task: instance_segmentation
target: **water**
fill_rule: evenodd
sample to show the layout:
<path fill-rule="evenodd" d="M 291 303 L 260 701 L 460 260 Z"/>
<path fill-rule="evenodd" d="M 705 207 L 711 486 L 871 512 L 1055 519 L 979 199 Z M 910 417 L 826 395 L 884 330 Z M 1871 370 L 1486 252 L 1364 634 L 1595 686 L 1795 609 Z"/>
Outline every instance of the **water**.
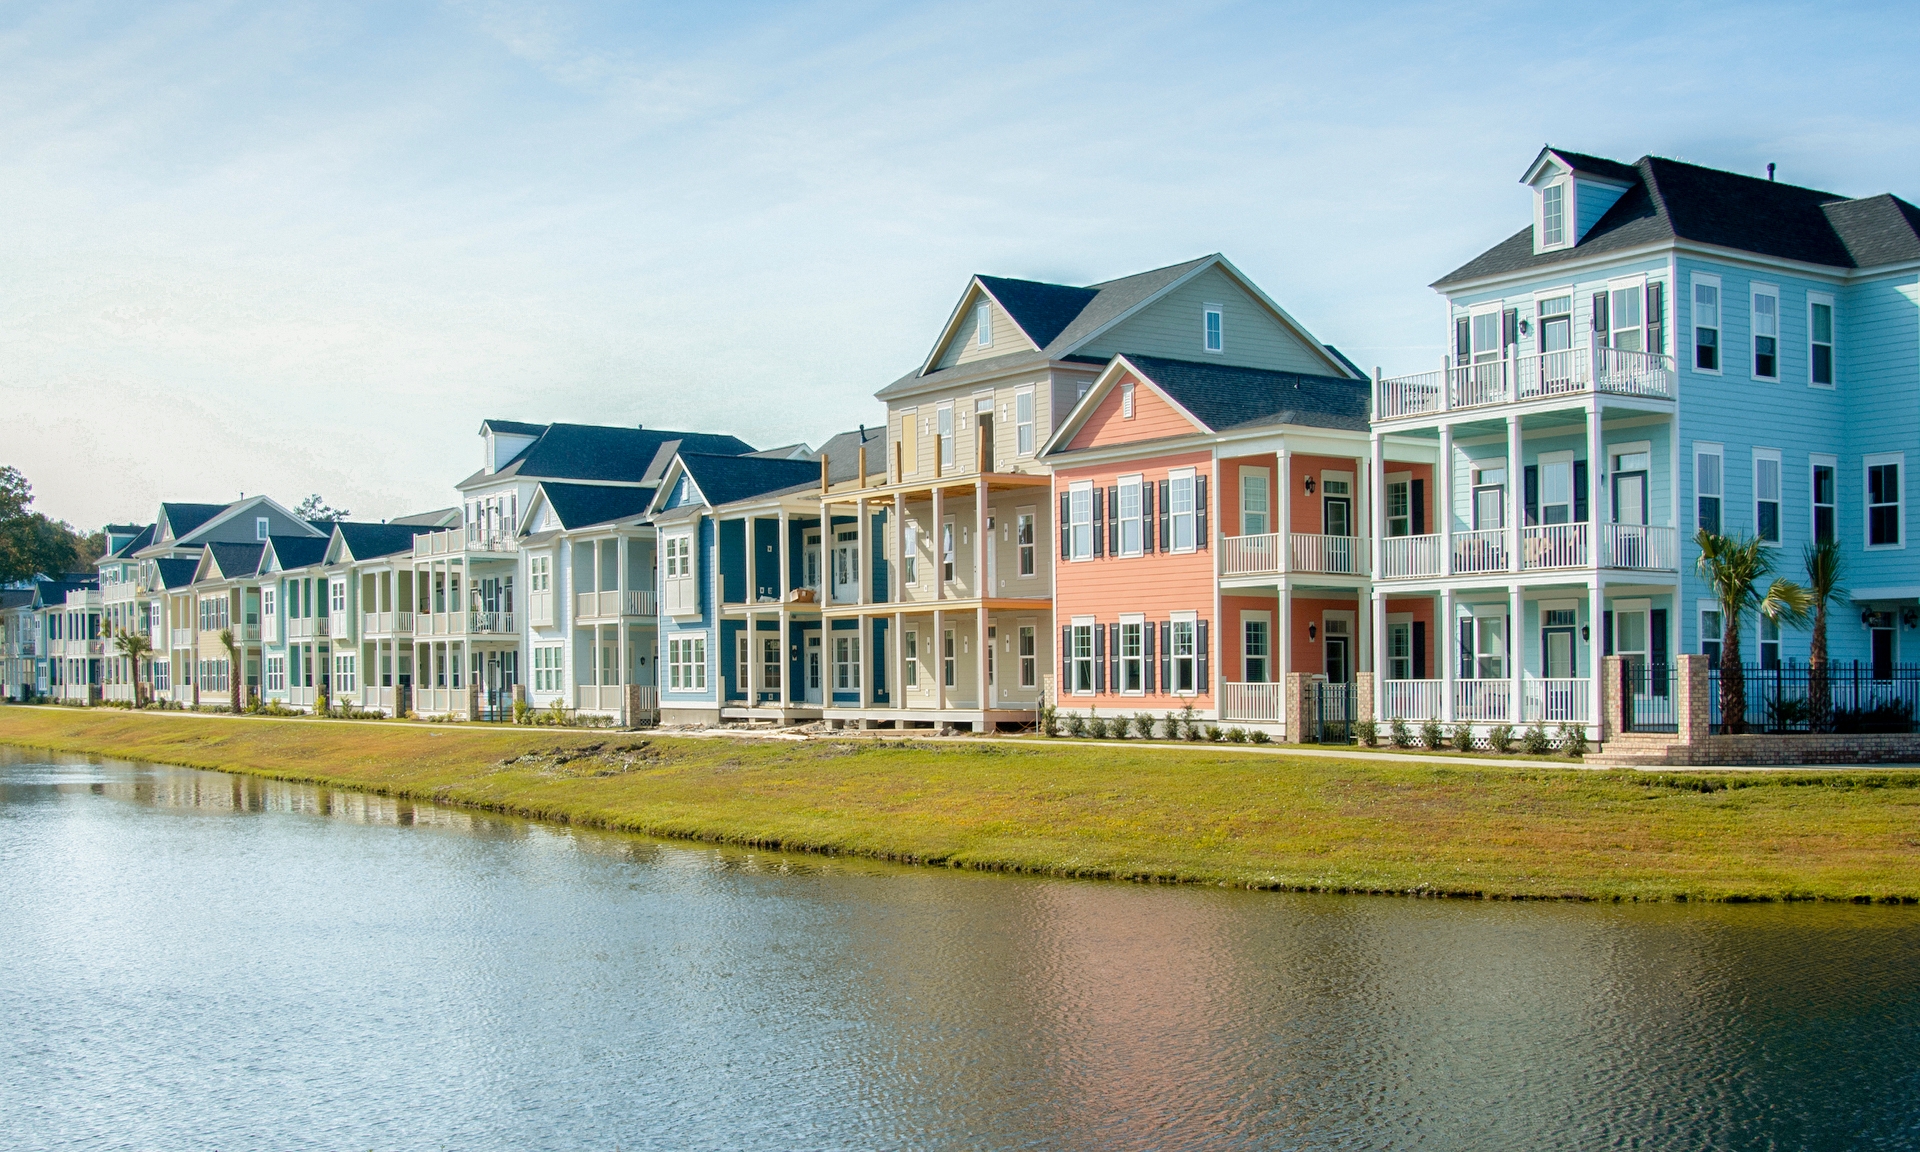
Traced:
<path fill-rule="evenodd" d="M 1020 879 L 658 843 L 209 773 L 0 751 L 0 1146 L 18 1149 L 452 1149 L 1911 1148 L 1920 1140 L 1920 911 L 1897 907 L 1512 905 L 1262 894 Z"/>

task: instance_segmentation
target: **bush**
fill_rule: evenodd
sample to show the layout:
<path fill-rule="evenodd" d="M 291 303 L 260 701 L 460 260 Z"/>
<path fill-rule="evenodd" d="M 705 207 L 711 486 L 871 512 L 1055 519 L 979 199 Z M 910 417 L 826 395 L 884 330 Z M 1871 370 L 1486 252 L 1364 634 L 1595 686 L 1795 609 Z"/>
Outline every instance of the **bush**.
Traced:
<path fill-rule="evenodd" d="M 1088 722 L 1086 717 L 1074 712 L 1068 716 L 1065 723 L 1066 734 L 1073 738 L 1084 738 L 1088 731 Z"/>
<path fill-rule="evenodd" d="M 1423 724 L 1421 731 L 1422 745 L 1429 750 L 1439 750 L 1445 747 L 1445 731 L 1437 721 L 1429 720 Z"/>
<path fill-rule="evenodd" d="M 1559 738 L 1561 750 L 1571 757 L 1582 757 L 1588 752 L 1588 742 L 1585 726 L 1566 722 L 1559 727 Z"/>
<path fill-rule="evenodd" d="M 1212 725 L 1208 725 L 1205 729 L 1205 739 L 1209 742 L 1222 742 L 1224 738 L 1224 733 L 1218 726 Z"/>
<path fill-rule="evenodd" d="M 1195 741 L 1202 739 L 1202 732 L 1192 704 L 1188 702 L 1180 712 L 1182 731 L 1187 739 Z"/>
<path fill-rule="evenodd" d="M 1139 738 L 1149 740 L 1153 738 L 1156 720 L 1153 715 L 1147 712 L 1141 712 L 1134 716 L 1132 722 L 1135 735 Z"/>
<path fill-rule="evenodd" d="M 1413 742 L 1413 736 L 1404 718 L 1396 718 L 1392 723 L 1390 731 L 1390 738 L 1393 748 L 1406 748 L 1411 746 Z"/>
<path fill-rule="evenodd" d="M 1552 751 L 1552 743 L 1542 721 L 1537 719 L 1527 729 L 1523 738 L 1523 748 L 1530 755 L 1546 755 Z"/>
<path fill-rule="evenodd" d="M 1454 726 L 1449 735 L 1451 747 L 1455 750 L 1461 752 L 1470 752 L 1474 750 L 1474 741 L 1471 724 L 1459 723 Z"/>
<path fill-rule="evenodd" d="M 1248 735 L 1245 729 L 1236 726 L 1227 728 L 1224 734 L 1226 742 L 1237 743 L 1247 743 Z"/>
<path fill-rule="evenodd" d="M 1494 752 L 1502 754 L 1510 752 L 1513 746 L 1513 728 L 1511 724 L 1502 723 L 1491 728 L 1488 735 L 1488 745 Z"/>
<path fill-rule="evenodd" d="M 1355 721 L 1354 728 L 1358 740 L 1367 747 L 1377 747 L 1379 742 L 1379 727 L 1376 721 L 1370 719 Z"/>
<path fill-rule="evenodd" d="M 1270 734 L 1264 730 L 1260 729 L 1255 729 L 1250 734 L 1251 742 L 1258 745 L 1263 745 L 1272 743 L 1272 738 Z"/>
<path fill-rule="evenodd" d="M 1182 729 L 1179 714 L 1171 711 L 1164 716 L 1164 738 L 1170 740 L 1178 740 L 1182 738 Z"/>

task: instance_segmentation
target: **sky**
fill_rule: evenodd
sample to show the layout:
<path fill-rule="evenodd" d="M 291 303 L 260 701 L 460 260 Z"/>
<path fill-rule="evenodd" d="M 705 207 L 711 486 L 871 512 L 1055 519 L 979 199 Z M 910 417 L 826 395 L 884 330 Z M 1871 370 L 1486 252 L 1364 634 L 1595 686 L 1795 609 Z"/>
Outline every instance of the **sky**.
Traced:
<path fill-rule="evenodd" d="M 1302 323 L 1368 369 L 1419 370 L 1441 355 L 1446 325 L 1431 282 L 1528 221 L 1520 174 L 1544 143 L 1628 161 L 1650 153 L 1761 175 L 1850 195 L 1920 196 L 1919 16 L 1897 6 L 1422 4 L 677 3 L 61 3 L 0 5 L 0 457 L 34 482 L 37 509 L 80 526 L 149 521 L 161 499 L 214 502 L 265 492 L 290 506 L 312 492 L 366 520 L 456 503 L 453 485 L 478 467 L 481 419 L 588 422 L 729 432 L 759 446 L 810 441 L 884 417 L 873 392 L 919 364 L 973 272 L 1085 284 L 1221 251 Z"/>

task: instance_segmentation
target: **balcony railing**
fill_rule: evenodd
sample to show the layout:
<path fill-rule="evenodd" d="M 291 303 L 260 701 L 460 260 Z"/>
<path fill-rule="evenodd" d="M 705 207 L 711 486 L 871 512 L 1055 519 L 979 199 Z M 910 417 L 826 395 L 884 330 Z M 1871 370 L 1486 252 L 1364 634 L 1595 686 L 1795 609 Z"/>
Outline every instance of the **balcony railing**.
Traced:
<path fill-rule="evenodd" d="M 1253 535 L 1226 537 L 1221 542 L 1222 575 L 1232 576 L 1277 574 L 1283 571 L 1283 537 L 1279 532 Z"/>
<path fill-rule="evenodd" d="M 1583 567 L 1589 563 L 1588 526 L 1585 522 L 1524 527 L 1522 537 L 1522 553 L 1527 569 Z"/>
<path fill-rule="evenodd" d="M 1530 721 L 1587 723 L 1590 718 L 1590 681 L 1586 678 L 1560 678 L 1544 679 L 1528 677 L 1523 680 L 1522 689 L 1523 720 Z"/>
<path fill-rule="evenodd" d="M 1374 409 L 1378 420 L 1400 419 L 1511 402 L 1593 392 L 1659 399 L 1673 399 L 1677 390 L 1673 359 L 1663 355 L 1606 348 L 1566 350 L 1512 357 L 1380 380 Z"/>
<path fill-rule="evenodd" d="M 1674 571 L 1677 567 L 1677 531 L 1670 527 L 1611 524 L 1602 526 L 1605 565 L 1614 568 L 1641 570 Z"/>
<path fill-rule="evenodd" d="M 377 635 L 397 633 L 410 633 L 413 629 L 413 612 L 380 611 L 378 612 L 366 612 L 362 614 L 362 635 Z"/>
<path fill-rule="evenodd" d="M 1386 680 L 1384 684 L 1384 720 L 1436 720 L 1440 718 L 1444 692 L 1444 682 L 1439 680 Z"/>
<path fill-rule="evenodd" d="M 477 610 L 470 613 L 469 630 L 475 633 L 512 633 L 514 629 L 514 616 L 512 612 L 498 611 L 483 611 Z"/>
<path fill-rule="evenodd" d="M 651 590 L 609 590 L 596 592 L 579 592 L 576 597 L 576 618 L 610 618 L 616 616 L 655 616 L 655 593 Z"/>
<path fill-rule="evenodd" d="M 1454 716 L 1456 721 L 1496 723 L 1510 721 L 1512 717 L 1512 685 L 1510 679 L 1463 679 L 1454 681 Z"/>
<path fill-rule="evenodd" d="M 1435 576 L 1443 574 L 1444 538 L 1439 535 L 1420 535 L 1416 536 L 1390 537 L 1382 541 L 1382 578 L 1405 578 Z"/>
<path fill-rule="evenodd" d="M 462 552 L 510 554 L 518 550 L 517 539 L 510 535 L 497 533 L 469 533 L 467 529 L 456 528 L 415 535 L 413 539 L 413 557 L 418 558 L 457 554 Z"/>
<path fill-rule="evenodd" d="M 1254 576 L 1275 575 L 1285 572 L 1333 575 L 1364 575 L 1368 567 L 1367 547 L 1364 538 L 1303 533 L 1270 533 L 1224 538 L 1221 542 L 1221 569 L 1224 576 Z"/>
<path fill-rule="evenodd" d="M 176 649 L 193 647 L 193 630 L 186 628 L 173 628 L 170 632 L 171 643 L 170 647 Z"/>
<path fill-rule="evenodd" d="M 312 617 L 292 617 L 287 620 L 287 635 L 289 639 L 306 639 L 331 635 L 331 622 L 327 615 Z"/>
<path fill-rule="evenodd" d="M 1456 534 L 1452 537 L 1453 569 L 1454 574 L 1472 574 L 1502 572 L 1509 570 L 1508 534 L 1505 529 L 1487 529 Z"/>
<path fill-rule="evenodd" d="M 1223 682 L 1221 686 L 1220 707 L 1220 718 L 1224 721 L 1276 722 L 1284 719 L 1282 704 L 1282 685 L 1275 683 L 1247 683 Z"/>
<path fill-rule="evenodd" d="M 469 707 L 469 695 L 467 689 L 429 688 L 415 688 L 412 694 L 413 711 L 420 714 L 446 715 L 465 718 Z"/>

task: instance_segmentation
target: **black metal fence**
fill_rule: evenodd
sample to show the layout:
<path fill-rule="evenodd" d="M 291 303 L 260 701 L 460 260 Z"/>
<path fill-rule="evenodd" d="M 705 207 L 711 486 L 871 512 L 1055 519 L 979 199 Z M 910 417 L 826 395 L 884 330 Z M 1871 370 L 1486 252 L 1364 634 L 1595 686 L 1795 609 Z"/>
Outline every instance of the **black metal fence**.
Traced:
<path fill-rule="evenodd" d="M 1356 714 L 1355 684 L 1351 683 L 1334 683 L 1319 681 L 1314 683 L 1314 742 L 1346 744 L 1353 742 L 1353 719 Z"/>
<path fill-rule="evenodd" d="M 1774 667 L 1746 666 L 1743 671 L 1745 701 L 1744 730 L 1751 733 L 1780 734 L 1797 733 L 1914 734 L 1920 711 L 1920 665 L 1899 665 L 1877 670 L 1857 661 L 1829 664 L 1820 672 L 1797 662 Z M 1709 669 L 1708 686 L 1712 732 L 1721 733 L 1728 730 L 1722 712 L 1722 670 L 1716 665 Z"/>
<path fill-rule="evenodd" d="M 1623 663 L 1620 689 L 1624 730 L 1629 732 L 1678 733 L 1678 669 L 1675 665 L 1639 663 Z"/>

